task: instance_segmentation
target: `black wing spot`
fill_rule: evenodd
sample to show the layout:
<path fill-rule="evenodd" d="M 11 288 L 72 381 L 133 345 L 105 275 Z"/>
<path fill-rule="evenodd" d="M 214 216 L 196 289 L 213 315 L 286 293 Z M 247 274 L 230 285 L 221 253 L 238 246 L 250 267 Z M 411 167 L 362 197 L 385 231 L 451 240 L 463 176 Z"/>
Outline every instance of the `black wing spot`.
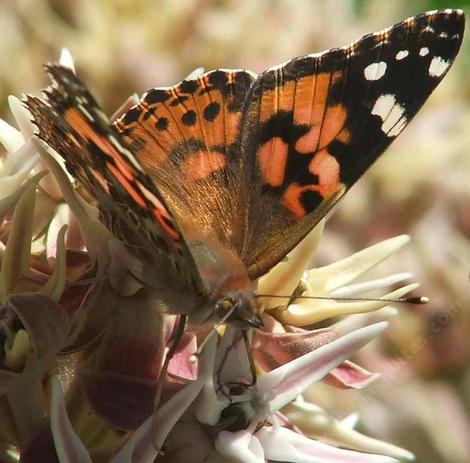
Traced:
<path fill-rule="evenodd" d="M 179 87 L 182 92 L 191 94 L 195 92 L 198 89 L 199 85 L 197 81 L 195 80 L 186 80 L 182 82 L 181 81 L 180 87 Z"/>
<path fill-rule="evenodd" d="M 307 213 L 310 213 L 314 211 L 324 199 L 317 191 L 307 190 L 303 192 L 300 197 L 300 200 Z"/>
<path fill-rule="evenodd" d="M 197 119 L 197 117 L 195 111 L 191 110 L 183 114 L 182 118 L 181 119 L 184 125 L 185 124 L 187 126 L 191 126 L 195 124 Z"/>
<path fill-rule="evenodd" d="M 123 120 L 124 124 L 129 125 L 132 123 L 137 122 L 139 117 L 142 112 L 142 111 L 139 107 L 135 107 L 131 109 L 124 115 Z"/>
<path fill-rule="evenodd" d="M 168 100 L 170 96 L 168 92 L 164 90 L 158 89 L 151 89 L 153 90 L 149 90 L 144 99 L 148 104 L 162 103 Z"/>
<path fill-rule="evenodd" d="M 210 84 L 217 88 L 221 88 L 225 86 L 228 82 L 228 78 L 227 73 L 223 71 L 218 70 L 211 72 L 208 76 L 208 77 Z"/>
<path fill-rule="evenodd" d="M 170 106 L 174 107 L 175 106 L 183 105 L 188 99 L 190 97 L 182 95 L 176 98 L 170 103 Z"/>
<path fill-rule="evenodd" d="M 160 132 L 164 131 L 168 128 L 169 122 L 168 118 L 164 117 L 160 117 L 156 122 L 155 124 L 155 128 Z"/>
<path fill-rule="evenodd" d="M 204 117 L 207 121 L 211 122 L 215 120 L 218 115 L 220 111 L 220 104 L 217 102 L 213 102 L 206 106 L 203 113 L 204 113 Z"/>

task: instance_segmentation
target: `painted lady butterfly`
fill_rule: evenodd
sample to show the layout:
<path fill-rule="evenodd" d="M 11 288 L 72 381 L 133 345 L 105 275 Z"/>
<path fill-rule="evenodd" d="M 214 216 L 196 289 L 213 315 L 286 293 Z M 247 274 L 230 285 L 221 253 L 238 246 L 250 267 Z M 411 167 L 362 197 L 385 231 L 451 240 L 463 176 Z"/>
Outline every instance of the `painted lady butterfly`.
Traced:
<path fill-rule="evenodd" d="M 260 322 L 256 312 L 255 282 L 295 247 L 401 132 L 448 71 L 461 45 L 464 27 L 464 14 L 458 10 L 442 10 L 418 15 L 380 32 L 368 35 L 348 46 L 298 58 L 267 70 L 258 76 L 245 70 L 215 70 L 167 88 L 154 88 L 145 93 L 139 102 L 114 123 L 110 122 L 87 89 L 70 69 L 53 64 L 45 66 L 54 83 L 45 91 L 46 99 L 27 97 L 24 103 L 32 113 L 39 137 L 65 158 L 67 167 L 98 202 L 104 223 L 149 265 L 148 278 L 153 275 L 171 312 L 187 314 L 199 321 L 230 313 L 229 321 L 238 323 L 243 327 L 258 326 Z"/>

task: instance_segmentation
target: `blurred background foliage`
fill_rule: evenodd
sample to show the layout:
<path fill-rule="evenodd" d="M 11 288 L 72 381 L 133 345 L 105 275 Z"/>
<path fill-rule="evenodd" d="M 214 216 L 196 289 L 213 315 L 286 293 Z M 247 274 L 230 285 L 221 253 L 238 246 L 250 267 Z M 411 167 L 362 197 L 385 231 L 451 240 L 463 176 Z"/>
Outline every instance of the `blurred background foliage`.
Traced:
<path fill-rule="evenodd" d="M 314 263 L 323 264 L 345 256 L 366 245 L 402 233 L 410 233 L 413 242 L 390 264 L 398 271 L 410 271 L 422 282 L 421 293 L 431 297 L 431 304 L 418 308 L 402 307 L 386 337 L 362 353 L 360 360 L 364 366 L 382 373 L 383 378 L 367 390 L 336 392 L 324 385 L 312 390 L 312 399 L 340 418 L 356 410 L 360 412 L 362 429 L 370 434 L 408 448 L 416 454 L 419 463 L 468 463 L 470 459 L 470 337 L 469 281 L 470 259 L 470 84 L 468 77 L 470 55 L 467 38 L 454 67 L 421 112 L 383 157 L 352 190 L 329 222 L 322 244 Z M 362 35 L 385 27 L 404 18 L 429 9 L 457 7 L 470 11 L 470 0 L 176 0 L 0 0 L 0 116 L 11 122 L 7 101 L 8 94 L 37 93 L 47 81 L 42 71 L 43 62 L 57 59 L 61 47 L 70 48 L 79 71 L 110 115 L 132 93 L 142 94 L 148 87 L 173 85 L 195 68 L 247 68 L 258 72 L 292 57 L 346 44 Z"/>

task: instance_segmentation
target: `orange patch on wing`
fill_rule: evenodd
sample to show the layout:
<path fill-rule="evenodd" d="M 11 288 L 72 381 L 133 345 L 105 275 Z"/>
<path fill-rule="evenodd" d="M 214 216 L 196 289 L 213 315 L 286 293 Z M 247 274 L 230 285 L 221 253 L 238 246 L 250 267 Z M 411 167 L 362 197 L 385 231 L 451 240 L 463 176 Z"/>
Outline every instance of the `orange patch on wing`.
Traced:
<path fill-rule="evenodd" d="M 133 178 L 132 172 L 129 171 L 129 167 L 127 163 L 123 161 L 122 156 L 116 149 L 107 139 L 100 136 L 76 108 L 70 108 L 64 113 L 64 117 L 74 130 L 87 140 L 91 141 L 102 151 L 114 160 L 121 174 L 129 180 Z"/>
<path fill-rule="evenodd" d="M 311 152 L 325 147 L 338 136 L 339 132 L 343 130 L 347 114 L 345 108 L 341 105 L 337 105 L 335 106 L 327 107 L 325 111 L 322 110 L 321 118 L 314 120 L 308 132 L 297 140 L 295 147 L 298 152 L 303 153 Z M 319 116 L 319 111 L 314 110 L 313 115 L 315 117 Z"/>
<path fill-rule="evenodd" d="M 310 172 L 318 176 L 319 182 L 316 186 L 318 191 L 323 197 L 327 197 L 332 193 L 337 190 L 340 184 L 340 167 L 338 162 L 334 156 L 330 155 L 326 149 L 324 149 L 316 153 L 309 165 Z"/>
<path fill-rule="evenodd" d="M 157 221 L 160 225 L 166 234 L 170 237 L 172 241 L 180 241 L 180 237 L 176 230 L 167 223 L 168 217 L 167 211 L 164 209 L 158 209 L 156 206 L 152 211 Z"/>
<path fill-rule="evenodd" d="M 226 166 L 226 159 L 224 154 L 216 152 L 208 152 L 198 151 L 189 156 L 182 167 L 182 170 L 186 181 L 192 181 L 206 178 L 215 172 L 222 169 Z"/>
<path fill-rule="evenodd" d="M 296 218 L 299 219 L 303 218 L 307 213 L 303 204 L 301 200 L 302 194 L 308 191 L 318 192 L 318 185 L 310 185 L 302 186 L 296 183 L 292 183 L 286 190 L 283 195 L 282 200 L 284 207 L 291 211 Z"/>
<path fill-rule="evenodd" d="M 280 110 L 287 111 L 291 111 L 294 106 L 294 101 L 296 82 L 292 80 L 286 82 L 272 90 L 262 93 L 259 119 L 261 123 L 267 120 Z"/>
<path fill-rule="evenodd" d="M 336 83 L 344 75 L 340 72 L 332 73 L 321 73 L 317 75 L 308 76 L 298 80 L 296 88 L 294 108 L 294 123 L 301 125 L 305 124 L 312 126 L 321 123 L 327 102 L 329 90 L 331 85 Z"/>
<path fill-rule="evenodd" d="M 278 137 L 273 137 L 262 145 L 258 150 L 257 157 L 263 179 L 269 185 L 274 187 L 282 185 L 284 180 L 286 163 L 287 163 L 288 151 L 288 144 Z"/>
<path fill-rule="evenodd" d="M 237 137 L 241 118 L 241 113 L 231 112 L 225 112 L 225 124 L 226 128 L 225 139 L 226 144 L 229 145 L 235 142 Z"/>
<path fill-rule="evenodd" d="M 294 123 L 298 125 L 311 124 L 313 113 L 313 104 L 315 95 L 315 91 L 317 83 L 325 78 L 328 78 L 328 74 L 320 74 L 317 78 L 313 76 L 304 77 L 297 82 L 294 105 L 294 111 L 293 115 Z"/>
<path fill-rule="evenodd" d="M 136 203 L 142 208 L 147 209 L 147 205 L 146 205 L 145 201 L 135 188 L 128 180 L 128 179 L 123 176 L 120 170 L 115 167 L 115 166 L 108 162 L 106 166 L 119 182 L 120 184 Z"/>
<path fill-rule="evenodd" d="M 339 175 L 340 173 L 340 166 L 336 159 L 325 150 L 322 150 L 316 153 L 309 166 L 310 172 L 318 176 L 319 184 L 304 185 L 300 185 L 296 183 L 291 184 L 286 190 L 282 199 L 284 206 L 292 212 L 297 219 L 304 217 L 307 213 L 302 202 L 302 196 L 305 192 L 310 191 L 315 192 L 325 198 L 338 191 L 341 186 Z"/>

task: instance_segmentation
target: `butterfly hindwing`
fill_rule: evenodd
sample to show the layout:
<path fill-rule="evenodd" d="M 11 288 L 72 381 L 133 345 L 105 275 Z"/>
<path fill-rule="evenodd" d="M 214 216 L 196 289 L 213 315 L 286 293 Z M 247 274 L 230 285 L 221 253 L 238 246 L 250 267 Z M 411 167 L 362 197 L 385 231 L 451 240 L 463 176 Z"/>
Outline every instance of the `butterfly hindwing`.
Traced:
<path fill-rule="evenodd" d="M 114 124 L 131 146 L 135 146 L 139 160 L 152 178 L 183 228 L 187 239 L 197 238 L 206 239 L 212 236 L 229 249 L 237 247 L 237 240 L 243 236 L 242 209 L 243 200 L 240 196 L 241 175 L 244 161 L 234 150 L 238 137 L 242 108 L 255 76 L 248 71 L 219 69 L 190 80 L 186 80 L 172 87 L 151 89 L 141 98 L 140 102 Z"/>
<path fill-rule="evenodd" d="M 244 111 L 241 130 L 241 152 L 245 158 L 245 176 L 252 189 L 246 205 L 249 209 L 243 248 L 239 251 L 252 279 L 265 273 L 299 242 L 377 158 L 405 127 L 447 72 L 459 49 L 463 37 L 464 19 L 462 11 L 445 10 L 416 16 L 378 33 L 368 35 L 349 46 L 295 59 L 261 74 L 251 88 Z"/>
<path fill-rule="evenodd" d="M 38 130 L 38 136 L 59 153 L 66 163 L 68 169 L 81 183 L 98 203 L 104 222 L 116 235 L 128 244 L 142 250 L 148 255 L 168 258 L 182 275 L 181 279 L 197 287 L 199 284 L 197 271 L 176 222 L 155 185 L 134 155 L 132 147 L 128 145 L 117 130 L 112 127 L 107 117 L 101 110 L 91 94 L 70 69 L 60 65 L 50 64 L 45 67 L 54 84 L 45 91 L 46 101 L 29 95 L 26 99 L 25 104 L 32 114 Z"/>

